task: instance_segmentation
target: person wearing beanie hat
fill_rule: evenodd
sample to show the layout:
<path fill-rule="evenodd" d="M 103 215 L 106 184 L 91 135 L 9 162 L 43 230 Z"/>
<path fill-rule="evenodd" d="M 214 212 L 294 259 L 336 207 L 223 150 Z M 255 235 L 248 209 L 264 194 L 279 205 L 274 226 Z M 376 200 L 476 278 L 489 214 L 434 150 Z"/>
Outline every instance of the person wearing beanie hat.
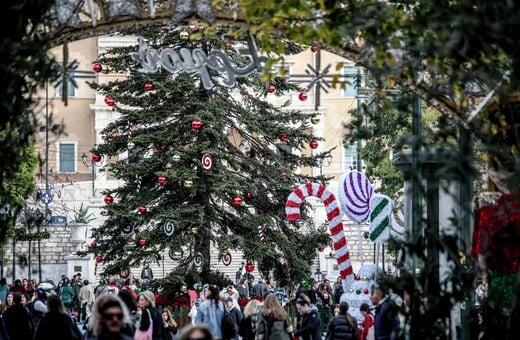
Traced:
<path fill-rule="evenodd" d="M 155 297 L 152 291 L 147 290 L 139 293 L 138 305 L 139 309 L 138 313 L 142 314 L 141 315 L 140 320 L 137 327 L 136 334 L 141 333 L 148 333 L 150 326 L 152 329 L 152 340 L 162 340 L 163 321 L 161 315 L 155 306 Z"/>

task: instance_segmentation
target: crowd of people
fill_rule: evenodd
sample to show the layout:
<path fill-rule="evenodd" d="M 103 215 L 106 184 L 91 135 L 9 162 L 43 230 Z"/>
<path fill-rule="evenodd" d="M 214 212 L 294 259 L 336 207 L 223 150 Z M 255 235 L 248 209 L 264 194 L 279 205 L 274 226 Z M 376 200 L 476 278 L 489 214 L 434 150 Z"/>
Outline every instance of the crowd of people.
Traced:
<path fill-rule="evenodd" d="M 133 277 L 125 280 L 109 277 L 94 287 L 78 273 L 70 280 L 65 275 L 57 285 L 46 282 L 38 284 L 32 280 L 17 280 L 11 285 L 7 284 L 5 278 L 0 279 L 0 340 L 51 339 L 83 339 L 212 340 L 300 340 L 385 339 L 396 339 L 402 324 L 389 299 L 381 289 L 374 287 L 371 296 L 372 305 L 362 303 L 360 310 L 363 320 L 357 320 L 349 312 L 349 304 L 345 301 L 340 301 L 341 296 L 337 291 L 341 285 L 340 279 L 332 288 L 329 281 L 318 282 L 308 290 L 301 288 L 287 298 L 263 279 L 257 280 L 250 290 L 248 278 L 240 277 L 235 284 L 230 284 L 223 289 L 213 284 L 205 285 L 198 300 L 193 306 L 190 314 L 192 324 L 180 330 L 171 309 L 157 306 L 154 293 L 149 290 L 136 289 Z M 239 298 L 250 298 L 245 306 L 238 303 Z M 296 313 L 287 313 L 291 307 Z"/>

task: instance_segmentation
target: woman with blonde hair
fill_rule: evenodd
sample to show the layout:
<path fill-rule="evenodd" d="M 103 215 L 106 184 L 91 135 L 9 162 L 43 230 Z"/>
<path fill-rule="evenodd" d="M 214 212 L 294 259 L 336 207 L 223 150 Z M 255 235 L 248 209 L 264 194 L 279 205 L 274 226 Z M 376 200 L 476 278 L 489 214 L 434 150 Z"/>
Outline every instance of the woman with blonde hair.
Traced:
<path fill-rule="evenodd" d="M 239 335 L 245 340 L 255 340 L 255 333 L 253 329 L 252 320 L 252 316 L 257 310 L 261 305 L 260 301 L 256 299 L 251 299 L 246 305 L 243 311 L 244 317 L 240 323 L 239 328 Z"/>
<path fill-rule="evenodd" d="M 84 340 L 102 340 L 107 339 L 128 340 L 132 340 L 134 337 L 124 332 L 125 327 L 129 321 L 128 310 L 122 300 L 116 294 L 102 294 L 96 299 L 92 309 L 92 313 L 89 318 L 87 333 L 83 337 Z"/>
<path fill-rule="evenodd" d="M 174 340 L 178 330 L 176 321 L 174 319 L 170 309 L 168 308 L 163 308 L 161 314 L 163 322 L 163 334 L 162 336 L 163 340 Z"/>
<path fill-rule="evenodd" d="M 268 294 L 264 301 L 262 311 L 259 316 L 256 333 L 258 339 L 260 340 L 264 339 L 275 340 L 290 340 L 292 337 L 293 328 L 288 316 L 276 298 L 274 294 Z"/>

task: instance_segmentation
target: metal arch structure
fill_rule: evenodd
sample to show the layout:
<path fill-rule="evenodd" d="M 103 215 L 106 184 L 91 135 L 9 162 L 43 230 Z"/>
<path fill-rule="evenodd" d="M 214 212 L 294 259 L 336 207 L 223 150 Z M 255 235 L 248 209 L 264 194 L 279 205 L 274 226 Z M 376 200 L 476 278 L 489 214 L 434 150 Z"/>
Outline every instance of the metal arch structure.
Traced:
<path fill-rule="evenodd" d="M 158 27 L 168 25 L 188 25 L 192 23 L 206 23 L 210 25 L 246 25 L 245 17 L 236 0 L 220 0 L 216 2 L 209 0 L 57 0 L 47 15 L 39 32 L 42 38 L 52 47 L 63 45 L 65 54 L 67 43 L 91 37 L 124 31 L 129 29 Z M 472 120 L 478 115 L 489 110 L 489 106 L 495 102 L 495 89 L 485 90 L 478 88 L 468 91 L 467 104 L 463 107 L 458 103 L 456 98 L 434 91 L 426 76 L 422 80 L 411 82 L 404 73 L 397 77 L 396 82 L 422 98 L 427 98 L 434 107 L 456 119 L 461 125 L 473 131 L 478 131 L 477 120 Z M 320 48 L 350 60 L 361 66 L 367 65 L 373 56 L 373 51 L 361 42 L 352 40 L 346 43 L 340 48 L 333 48 L 329 46 L 320 46 Z M 332 75 L 328 74 L 328 68 L 321 70 L 313 70 L 304 77 L 318 90 Z M 69 70 L 66 58 L 64 58 L 63 80 L 68 79 Z M 506 80 L 507 74 L 503 80 L 497 83 L 497 88 Z"/>

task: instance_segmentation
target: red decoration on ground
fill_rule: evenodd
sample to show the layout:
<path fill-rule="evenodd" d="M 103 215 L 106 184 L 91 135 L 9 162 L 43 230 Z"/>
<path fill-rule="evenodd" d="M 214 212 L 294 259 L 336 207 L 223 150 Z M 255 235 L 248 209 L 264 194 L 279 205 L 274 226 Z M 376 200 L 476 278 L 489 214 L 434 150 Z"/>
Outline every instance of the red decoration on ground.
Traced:
<path fill-rule="evenodd" d="M 162 185 L 166 184 L 167 180 L 168 179 L 164 176 L 159 176 L 158 178 L 158 182 L 161 186 Z"/>
<path fill-rule="evenodd" d="M 285 135 L 280 135 L 279 139 L 283 142 L 286 142 L 288 139 L 289 138 Z"/>
<path fill-rule="evenodd" d="M 147 212 L 147 208 L 145 206 L 141 206 L 138 208 L 138 212 L 141 214 L 143 214 Z"/>
<path fill-rule="evenodd" d="M 101 156 L 98 154 L 94 153 L 93 155 L 92 153 L 92 161 L 96 163 L 101 161 Z"/>
<path fill-rule="evenodd" d="M 299 100 L 302 101 L 306 101 L 308 97 L 306 92 L 300 92 L 299 96 Z"/>
<path fill-rule="evenodd" d="M 191 126 L 194 129 L 200 129 L 202 126 L 202 122 L 199 120 L 197 119 L 192 121 Z"/>
<path fill-rule="evenodd" d="M 246 272 L 250 272 L 249 273 L 253 272 L 255 267 L 254 266 L 252 263 L 247 263 L 249 264 L 246 264 L 245 268 Z"/>
<path fill-rule="evenodd" d="M 310 142 L 309 145 L 312 149 L 316 149 L 318 146 L 318 142 L 314 140 Z"/>
<path fill-rule="evenodd" d="M 98 63 L 95 63 L 93 66 L 93 68 L 94 72 L 98 73 L 102 71 L 102 65 Z"/>
<path fill-rule="evenodd" d="M 154 87 L 152 83 L 151 82 L 147 82 L 144 86 L 145 91 L 150 91 L 154 90 Z"/>
<path fill-rule="evenodd" d="M 275 86 L 273 85 L 269 85 L 268 90 L 269 93 L 274 93 L 276 90 Z"/>
<path fill-rule="evenodd" d="M 102 262 L 103 260 L 101 256 L 96 256 L 95 261 L 98 263 Z"/>
<path fill-rule="evenodd" d="M 311 48 L 312 53 L 313 52 L 317 52 L 318 48 L 318 46 L 316 45 L 312 45 Z"/>
<path fill-rule="evenodd" d="M 114 106 L 114 100 L 111 98 L 107 96 L 106 96 L 104 100 L 107 105 L 110 106 Z"/>
<path fill-rule="evenodd" d="M 233 205 L 238 206 L 240 206 L 241 205 L 243 201 L 241 197 L 237 196 L 235 196 L 232 201 L 233 203 Z"/>
<path fill-rule="evenodd" d="M 107 195 L 106 197 L 105 195 L 104 202 L 107 204 L 111 204 L 113 201 L 113 197 L 111 195 Z"/>
<path fill-rule="evenodd" d="M 145 246 L 147 242 L 146 241 L 145 239 L 140 239 L 139 241 L 139 245 L 144 246 Z"/>

